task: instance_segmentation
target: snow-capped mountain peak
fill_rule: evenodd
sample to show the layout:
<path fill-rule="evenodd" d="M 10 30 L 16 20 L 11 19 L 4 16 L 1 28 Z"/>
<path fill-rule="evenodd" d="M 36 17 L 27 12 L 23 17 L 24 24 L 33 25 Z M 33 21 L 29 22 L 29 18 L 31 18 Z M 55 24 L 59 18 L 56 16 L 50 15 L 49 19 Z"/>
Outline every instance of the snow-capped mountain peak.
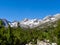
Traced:
<path fill-rule="evenodd" d="M 3 22 L 3 21 L 6 27 L 8 27 L 8 25 L 10 25 L 10 27 L 18 27 L 18 25 L 21 27 L 23 27 L 23 28 L 34 28 L 46 23 L 54 22 L 57 21 L 58 19 L 60 19 L 60 14 L 56 14 L 56 15 L 52 16 L 51 15 L 45 17 L 45 18 L 42 19 L 27 19 L 26 17 L 25 19 L 19 22 L 18 21 L 10 22 L 5 19 L 2 19 Z M 20 23 L 18 24 L 18 23 Z"/>
<path fill-rule="evenodd" d="M 45 20 L 50 19 L 54 16 L 48 15 L 50 16 L 46 16 L 45 18 L 42 19 Z"/>
<path fill-rule="evenodd" d="M 31 28 L 35 27 L 39 24 L 39 20 L 37 19 L 25 19 L 24 21 L 20 22 L 20 25 L 23 25 L 23 27 L 28 26 Z"/>

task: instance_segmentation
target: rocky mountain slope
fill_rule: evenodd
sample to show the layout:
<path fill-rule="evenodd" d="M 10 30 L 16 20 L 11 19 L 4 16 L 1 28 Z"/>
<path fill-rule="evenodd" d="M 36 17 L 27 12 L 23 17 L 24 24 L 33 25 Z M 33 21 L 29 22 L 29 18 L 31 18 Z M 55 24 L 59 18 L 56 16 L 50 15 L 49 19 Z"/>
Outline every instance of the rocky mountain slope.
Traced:
<path fill-rule="evenodd" d="M 17 22 L 18 21 L 10 22 L 5 19 L 0 19 L 1 20 L 2 20 L 4 26 L 7 27 L 8 27 L 9 24 L 11 28 L 12 27 L 18 27 L 19 26 L 23 28 L 30 28 L 41 27 L 42 29 L 42 26 L 47 25 L 51 25 L 51 24 L 56 22 L 56 21 L 60 19 L 60 14 L 57 14 L 53 16 L 50 15 L 45 17 L 46 18 L 40 19 L 29 19 L 25 18 L 24 20 Z M 55 24 L 54 26 L 56 26 Z"/>

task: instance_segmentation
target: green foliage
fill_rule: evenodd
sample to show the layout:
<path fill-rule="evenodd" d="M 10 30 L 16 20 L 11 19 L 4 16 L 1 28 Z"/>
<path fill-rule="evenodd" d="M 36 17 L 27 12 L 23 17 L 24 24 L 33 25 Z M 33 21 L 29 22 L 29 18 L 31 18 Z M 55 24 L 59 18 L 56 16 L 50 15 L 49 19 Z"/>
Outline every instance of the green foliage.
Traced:
<path fill-rule="evenodd" d="M 41 40 L 48 39 L 52 42 L 57 42 L 58 44 L 59 45 L 60 45 L 60 21 L 57 22 L 57 27 L 53 28 L 55 27 L 49 27 L 49 26 L 46 28 L 41 29 L 37 30 L 37 28 L 31 29 L 25 29 L 25 30 L 19 27 L 17 28 L 11 28 L 10 26 L 7 28 L 6 28 L 2 26 L 2 22 L 0 20 L 0 26 L 1 24 L 0 31 L 0 45 L 26 45 L 24 44 L 28 43 L 32 41 L 34 43 L 36 43 L 37 39 Z"/>
<path fill-rule="evenodd" d="M 0 28 L 1 28 L 3 23 L 1 19 L 0 22 Z"/>

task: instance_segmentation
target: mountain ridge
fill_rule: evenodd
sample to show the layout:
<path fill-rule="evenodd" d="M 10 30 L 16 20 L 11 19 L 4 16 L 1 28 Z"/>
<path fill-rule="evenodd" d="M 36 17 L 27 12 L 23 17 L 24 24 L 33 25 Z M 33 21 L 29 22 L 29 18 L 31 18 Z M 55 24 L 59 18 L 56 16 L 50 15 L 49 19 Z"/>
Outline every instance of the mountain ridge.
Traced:
<path fill-rule="evenodd" d="M 53 16 L 50 15 L 45 17 L 46 18 L 40 19 L 29 19 L 25 18 L 24 20 L 20 21 L 16 21 L 12 22 L 8 21 L 5 19 L 0 19 L 1 20 L 4 22 L 4 26 L 7 27 L 8 27 L 9 24 L 11 28 L 12 27 L 18 27 L 19 26 L 23 28 L 34 28 L 40 26 L 40 25 L 52 22 L 54 22 L 60 19 L 60 14 L 56 14 Z"/>

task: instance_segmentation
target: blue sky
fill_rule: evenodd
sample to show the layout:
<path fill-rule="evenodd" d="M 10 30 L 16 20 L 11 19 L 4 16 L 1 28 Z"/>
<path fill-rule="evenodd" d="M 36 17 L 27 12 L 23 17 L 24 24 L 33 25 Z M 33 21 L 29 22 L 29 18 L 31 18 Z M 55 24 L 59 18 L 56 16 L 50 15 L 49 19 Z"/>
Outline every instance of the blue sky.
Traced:
<path fill-rule="evenodd" d="M 42 18 L 48 15 L 53 15 L 57 13 L 60 13 L 60 0 L 0 0 L 0 18 L 4 18 L 10 21 L 17 20 L 21 20 L 25 18 L 31 18 L 29 19 L 34 18 Z"/>

